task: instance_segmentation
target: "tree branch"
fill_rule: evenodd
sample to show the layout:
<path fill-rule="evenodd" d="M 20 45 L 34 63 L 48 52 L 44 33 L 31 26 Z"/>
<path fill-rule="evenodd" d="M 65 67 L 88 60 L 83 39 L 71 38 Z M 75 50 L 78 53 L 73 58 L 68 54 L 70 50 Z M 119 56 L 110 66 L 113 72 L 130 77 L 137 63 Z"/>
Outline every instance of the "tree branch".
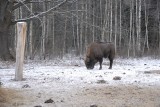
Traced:
<path fill-rule="evenodd" d="M 22 1 L 17 3 L 13 6 L 13 10 L 14 10 L 20 7 L 20 6 L 24 6 L 23 5 L 28 3 L 32 0 L 25 0 L 24 2 Z"/>
<path fill-rule="evenodd" d="M 22 1 L 20 0 L 18 3 L 17 1 L 13 3 L 16 3 L 13 8 L 13 10 L 14 10 L 20 7 L 21 6 L 25 5 L 23 4 L 36 3 L 40 3 L 47 2 L 51 2 L 51 0 L 46 0 L 48 1 L 44 0 L 46 1 L 42 0 L 44 1 L 38 1 L 28 0 Z"/>
<path fill-rule="evenodd" d="M 18 22 L 29 21 L 41 16 L 42 16 L 56 9 L 62 5 L 66 3 L 65 2 L 68 0 L 63 0 L 63 1 L 50 9 L 46 11 L 42 12 L 38 14 L 27 18 L 21 19 L 16 20 L 12 22 L 12 24 L 16 24 Z"/>

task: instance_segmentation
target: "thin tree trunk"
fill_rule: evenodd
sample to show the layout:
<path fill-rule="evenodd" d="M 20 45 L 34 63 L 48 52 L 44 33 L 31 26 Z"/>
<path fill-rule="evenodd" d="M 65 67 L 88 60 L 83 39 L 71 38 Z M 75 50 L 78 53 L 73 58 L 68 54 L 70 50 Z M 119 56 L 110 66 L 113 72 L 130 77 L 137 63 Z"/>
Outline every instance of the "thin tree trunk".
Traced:
<path fill-rule="evenodd" d="M 13 27 L 15 28 L 15 37 L 14 42 L 15 40 L 14 44 L 15 48 L 14 50 L 16 53 L 16 47 L 17 43 L 16 45 L 17 41 L 17 27 Z M 18 13 L 19 15 L 19 10 L 17 10 L 19 9 L 15 10 L 14 14 L 15 18 L 16 21 L 19 17 Z M 15 57 L 16 57 L 16 56 L 15 55 Z"/>
<path fill-rule="evenodd" d="M 106 40 L 105 39 L 105 34 L 107 26 L 108 20 L 108 15 L 107 11 L 109 11 L 107 9 L 108 5 L 107 7 L 108 3 L 107 5 L 107 0 L 106 1 L 106 3 L 104 9 L 105 7 L 104 18 L 103 24 L 104 22 L 103 26 L 104 24 L 103 28 L 101 36 L 102 36 L 102 41 Z"/>
<path fill-rule="evenodd" d="M 54 16 L 55 13 L 53 11 L 53 17 L 52 18 L 53 22 L 51 23 L 53 23 L 52 30 L 52 56 L 56 55 L 55 54 L 55 25 L 54 27 L 55 23 L 55 14 Z"/>
<path fill-rule="evenodd" d="M 142 3 L 141 0 L 139 0 L 139 4 L 138 13 L 138 43 L 136 44 L 138 44 L 137 48 L 138 46 L 138 52 L 140 56 L 141 52 L 140 54 L 141 48 L 141 7 Z"/>
<path fill-rule="evenodd" d="M 83 39 L 83 23 L 80 23 L 80 57 L 82 54 L 83 42 L 82 43 Z M 83 20 L 84 12 L 81 12 L 81 22 L 83 22 Z M 82 0 L 82 3 L 81 9 L 84 10 L 84 6 L 83 3 L 84 4 Z"/>
<path fill-rule="evenodd" d="M 112 0 L 110 0 L 110 4 L 111 8 L 110 6 L 111 11 L 110 16 L 110 36 L 109 40 L 112 41 L 112 31 L 113 33 L 112 24 L 112 19 L 113 15 L 112 8 Z"/>
<path fill-rule="evenodd" d="M 110 14 L 111 10 L 110 12 L 111 6 L 110 4 L 111 0 L 107 0 L 107 5 L 108 3 L 107 8 L 108 6 L 107 11 L 107 31 L 106 29 L 107 33 L 108 38 L 107 36 L 107 41 L 110 41 L 110 33 L 111 35 L 110 28 L 110 23 L 111 25 L 110 19 L 111 21 L 110 17 Z"/>
<path fill-rule="evenodd" d="M 87 38 L 88 34 L 87 36 L 88 28 L 88 24 L 85 24 L 84 31 L 85 40 L 84 45 L 83 54 L 84 52 L 87 47 L 86 48 L 87 44 Z M 88 12 L 87 14 L 88 8 L 88 0 L 86 0 L 85 3 L 85 15 L 84 13 L 85 18 L 85 22 L 89 23 L 88 22 Z"/>
<path fill-rule="evenodd" d="M 51 21 L 48 15 L 46 15 L 46 29 L 45 42 L 45 58 L 47 53 L 48 56 L 50 49 L 48 47 L 49 39 L 50 35 L 50 31 L 51 25 L 50 27 L 51 24 L 50 23 Z M 47 0 L 45 4 L 46 6 L 45 5 L 46 9 L 47 10 L 51 8 L 50 6 L 50 2 L 47 2 Z"/>
<path fill-rule="evenodd" d="M 135 56 L 135 47 L 136 49 L 135 44 L 135 20 L 134 7 L 134 2 L 133 0 L 132 7 L 133 13 L 132 26 L 132 52 L 134 58 Z"/>
<path fill-rule="evenodd" d="M 159 44 L 158 42 L 159 46 L 159 53 L 160 51 L 160 10 L 159 5 L 160 7 L 160 1 L 158 0 L 157 1 L 157 5 L 158 17 L 158 32 Z"/>
<path fill-rule="evenodd" d="M 76 49 L 76 36 L 74 35 L 76 35 L 75 32 L 74 17 L 72 14 L 72 31 L 73 43 L 73 47 L 75 51 Z M 73 6 L 72 4 L 72 8 L 73 10 Z"/>
<path fill-rule="evenodd" d="M 32 40 L 33 42 L 32 38 L 33 40 L 33 34 L 32 36 L 33 32 L 32 31 L 33 27 L 33 23 L 34 22 L 30 21 L 29 30 L 29 59 L 32 59 L 33 61 L 33 52 L 32 48 L 33 50 L 33 45 Z M 30 10 L 32 14 L 33 11 L 33 4 L 30 4 Z"/>
<path fill-rule="evenodd" d="M 131 44 L 132 30 L 132 18 L 133 14 L 132 16 L 133 11 L 133 7 L 132 3 L 133 5 L 133 0 L 130 0 L 130 25 L 129 36 L 128 49 L 128 57 L 130 57 L 130 54 Z"/>
<path fill-rule="evenodd" d="M 144 0 L 145 14 L 145 29 L 146 27 L 145 32 L 145 38 L 144 43 L 143 52 L 143 54 L 146 46 L 147 50 L 149 50 L 148 37 L 148 13 L 147 9 L 148 11 L 147 3 L 146 2 L 148 1 Z"/>
<path fill-rule="evenodd" d="M 22 19 L 22 8 L 20 7 L 18 8 L 19 12 L 19 18 Z"/>
<path fill-rule="evenodd" d="M 121 43 L 122 33 L 122 0 L 120 0 L 120 31 L 119 44 L 120 48 L 121 47 Z"/>
<path fill-rule="evenodd" d="M 44 14 L 42 21 L 43 19 L 42 30 L 41 43 L 41 54 L 40 52 L 41 56 L 40 54 L 40 59 L 45 59 L 45 45 L 46 31 L 46 16 Z M 44 1 L 43 6 L 43 10 L 46 10 L 46 5 Z"/>
<path fill-rule="evenodd" d="M 64 32 L 63 43 L 62 56 L 61 56 L 63 59 L 66 49 L 66 40 L 67 28 L 67 15 L 65 18 L 65 23 L 64 27 L 65 25 L 64 29 L 65 27 Z"/>
<path fill-rule="evenodd" d="M 99 1 L 100 5 L 100 27 L 103 28 L 103 19 L 102 6 L 102 0 Z M 101 31 L 101 40 L 104 41 L 104 36 L 103 38 L 104 34 L 102 37 L 102 32 L 104 31 Z"/>
<path fill-rule="evenodd" d="M 92 42 L 95 41 L 95 26 L 94 28 L 95 24 L 95 5 L 94 7 L 95 2 L 93 5 L 92 15 L 93 13 L 93 21 L 92 34 Z"/>
<path fill-rule="evenodd" d="M 116 53 L 117 45 L 117 0 L 115 0 L 115 41 L 114 39 L 115 43 L 115 51 Z"/>
<path fill-rule="evenodd" d="M 138 47 L 139 43 L 139 26 L 138 13 L 138 8 L 139 10 L 138 4 L 138 0 L 136 0 L 136 47 L 137 47 Z M 135 49 L 137 50 L 135 51 L 139 51 L 138 48 Z"/>
<path fill-rule="evenodd" d="M 80 51 L 80 50 L 79 46 L 80 48 L 79 40 L 79 21 L 78 17 L 76 21 L 77 23 L 77 30 L 76 28 L 77 35 L 77 39 L 76 37 L 77 41 L 77 50 L 76 48 L 77 52 L 77 56 L 78 55 Z M 78 8 L 78 2 L 77 0 L 76 7 L 77 17 L 79 15 Z"/>

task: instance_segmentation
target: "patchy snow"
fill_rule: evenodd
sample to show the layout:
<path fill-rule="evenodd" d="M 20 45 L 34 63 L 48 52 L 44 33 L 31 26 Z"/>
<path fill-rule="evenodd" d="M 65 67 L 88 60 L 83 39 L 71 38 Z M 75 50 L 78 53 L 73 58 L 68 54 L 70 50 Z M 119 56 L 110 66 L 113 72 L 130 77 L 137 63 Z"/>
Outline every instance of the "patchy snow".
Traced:
<path fill-rule="evenodd" d="M 46 79 L 57 80 L 65 82 L 70 82 L 73 84 L 89 83 L 93 82 L 97 82 L 97 80 L 103 80 L 107 81 L 108 84 L 113 85 L 125 84 L 150 85 L 160 85 L 160 74 L 158 73 L 145 73 L 145 71 L 149 71 L 160 70 L 160 60 L 156 59 L 147 58 L 144 58 L 140 59 L 115 59 L 114 63 L 113 68 L 112 70 L 108 69 L 108 66 L 109 62 L 106 58 L 103 63 L 102 70 L 99 70 L 99 66 L 98 62 L 93 70 L 87 70 L 83 62 L 83 60 L 71 59 L 73 60 L 66 59 L 60 60 L 56 59 L 55 61 L 50 60 L 48 61 L 26 61 L 24 65 L 24 75 L 25 81 L 20 82 L 14 81 L 13 81 L 15 74 L 15 70 L 14 63 L 4 64 L 4 61 L 3 63 L 0 70 L 1 82 L 7 87 L 20 87 L 22 82 L 23 83 L 29 82 L 31 85 L 31 82 L 35 82 L 34 80 L 42 81 L 42 83 Z M 114 82 L 113 77 L 118 76 L 122 77 L 120 81 L 115 81 Z"/>
<path fill-rule="evenodd" d="M 93 70 L 87 70 L 82 59 L 76 58 L 65 58 L 67 59 L 59 60 L 61 59 L 50 60 L 40 61 L 42 60 L 34 61 L 25 61 L 24 68 L 24 81 L 14 81 L 15 73 L 15 63 L 13 62 L 0 62 L 1 63 L 0 70 L 0 80 L 3 84 L 3 88 L 4 87 L 20 90 L 24 90 L 23 89 L 26 84 L 29 85 L 29 89 L 33 91 L 33 93 L 37 93 L 39 97 L 39 91 L 45 91 L 47 88 L 48 90 L 47 96 L 51 91 L 56 90 L 62 93 L 63 93 L 64 89 L 66 91 L 75 88 L 76 90 L 78 86 L 81 88 L 87 85 L 97 86 L 101 85 L 101 82 L 99 85 L 98 81 L 104 81 L 106 82 L 102 83 L 102 87 L 105 85 L 110 86 L 120 86 L 127 85 L 143 87 L 155 86 L 156 87 L 160 86 L 160 60 L 158 59 L 147 58 L 135 59 L 125 59 L 119 58 L 114 60 L 113 68 L 111 69 L 112 70 L 108 69 L 109 60 L 105 59 L 102 66 L 102 70 L 99 70 L 99 66 L 98 62 Z M 119 80 L 113 80 L 114 76 L 118 76 L 122 78 Z"/>

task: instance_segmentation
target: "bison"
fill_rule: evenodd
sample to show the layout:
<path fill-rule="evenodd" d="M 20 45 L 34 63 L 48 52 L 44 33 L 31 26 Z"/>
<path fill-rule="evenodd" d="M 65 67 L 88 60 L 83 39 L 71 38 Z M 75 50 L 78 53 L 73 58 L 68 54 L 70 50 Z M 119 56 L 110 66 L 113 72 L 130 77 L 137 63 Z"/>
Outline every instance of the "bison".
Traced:
<path fill-rule="evenodd" d="M 109 70 L 110 69 L 112 69 L 113 60 L 115 56 L 115 47 L 113 43 L 109 42 L 94 42 L 92 43 L 88 46 L 86 54 L 85 63 L 87 69 L 93 69 L 95 64 L 98 62 L 99 62 L 100 66 L 99 70 L 100 69 L 101 71 L 102 67 L 103 58 L 108 58 L 110 62 Z"/>

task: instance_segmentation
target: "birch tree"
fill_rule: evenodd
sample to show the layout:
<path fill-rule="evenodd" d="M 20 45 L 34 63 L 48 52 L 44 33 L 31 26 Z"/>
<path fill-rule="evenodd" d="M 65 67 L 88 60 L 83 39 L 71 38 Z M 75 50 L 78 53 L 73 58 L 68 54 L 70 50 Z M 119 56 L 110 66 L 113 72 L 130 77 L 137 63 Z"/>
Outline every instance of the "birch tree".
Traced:
<path fill-rule="evenodd" d="M 148 37 L 148 9 L 147 2 L 148 1 L 144 0 L 145 14 L 145 37 L 144 41 L 143 54 L 146 46 L 147 50 L 149 50 Z"/>
<path fill-rule="evenodd" d="M 115 0 L 115 41 L 114 39 L 115 43 L 115 52 L 117 48 L 117 0 Z"/>
<path fill-rule="evenodd" d="M 110 41 L 112 41 L 112 31 L 113 33 L 112 24 L 112 19 L 113 15 L 112 8 L 112 0 L 110 0 Z"/>
<path fill-rule="evenodd" d="M 158 31 L 159 43 L 159 53 L 160 51 L 160 6 L 159 8 L 160 4 L 160 1 L 158 0 L 157 1 L 157 5 L 158 17 Z"/>
<path fill-rule="evenodd" d="M 141 48 L 141 7 L 142 3 L 141 0 L 139 0 L 138 13 L 138 31 L 137 44 L 138 45 L 137 48 L 139 49 L 137 49 L 139 54 L 140 54 Z"/>
<path fill-rule="evenodd" d="M 33 32 L 32 33 L 33 29 L 33 23 L 34 22 L 30 21 L 29 28 L 30 29 L 29 32 L 29 58 L 32 59 L 33 59 L 33 42 L 32 44 L 33 40 L 33 34 L 32 36 Z M 33 12 L 33 4 L 30 4 L 30 10 L 32 14 Z"/>
<path fill-rule="evenodd" d="M 93 7 L 92 12 L 93 17 L 92 20 L 92 25 L 93 23 L 92 32 L 92 42 L 95 41 L 95 26 L 94 28 L 95 24 L 95 3 L 93 1 L 93 5 L 92 9 Z"/>
<path fill-rule="evenodd" d="M 14 20 L 13 18 L 13 14 L 15 10 L 29 3 L 35 3 L 31 0 L 25 0 L 21 1 L 11 0 L 0 0 L 0 58 L 4 60 L 8 60 L 13 59 L 13 57 L 10 52 L 9 47 L 9 40 L 8 42 L 9 34 L 9 27 L 10 29 L 11 25 L 15 25 L 17 22 L 26 21 L 27 21 L 35 19 L 40 16 L 44 16 L 43 15 L 48 13 L 54 10 L 60 6 L 62 6 L 65 2 L 66 4 L 66 0 L 60 1 L 59 2 L 56 6 L 51 8 L 48 10 L 44 12 L 41 12 L 36 15 L 32 15 L 25 18 Z"/>
<path fill-rule="evenodd" d="M 43 19 L 42 30 L 41 43 L 41 48 L 40 59 L 45 59 L 45 45 L 46 31 L 46 22 L 47 20 L 45 15 L 44 14 L 42 21 Z M 44 1 L 43 6 L 43 10 L 47 11 L 46 10 L 46 4 Z"/>
<path fill-rule="evenodd" d="M 129 44 L 128 49 L 128 58 L 130 55 L 131 43 L 132 31 L 133 25 L 132 27 L 132 22 L 133 18 L 132 20 L 133 16 L 133 0 L 130 0 L 130 26 L 129 35 L 129 39 L 128 46 Z"/>
<path fill-rule="evenodd" d="M 119 41 L 119 45 L 121 48 L 121 44 L 122 32 L 122 0 L 120 0 L 120 8 L 119 13 L 120 13 L 119 17 L 120 21 L 119 24 L 120 22 L 120 30 Z"/>

